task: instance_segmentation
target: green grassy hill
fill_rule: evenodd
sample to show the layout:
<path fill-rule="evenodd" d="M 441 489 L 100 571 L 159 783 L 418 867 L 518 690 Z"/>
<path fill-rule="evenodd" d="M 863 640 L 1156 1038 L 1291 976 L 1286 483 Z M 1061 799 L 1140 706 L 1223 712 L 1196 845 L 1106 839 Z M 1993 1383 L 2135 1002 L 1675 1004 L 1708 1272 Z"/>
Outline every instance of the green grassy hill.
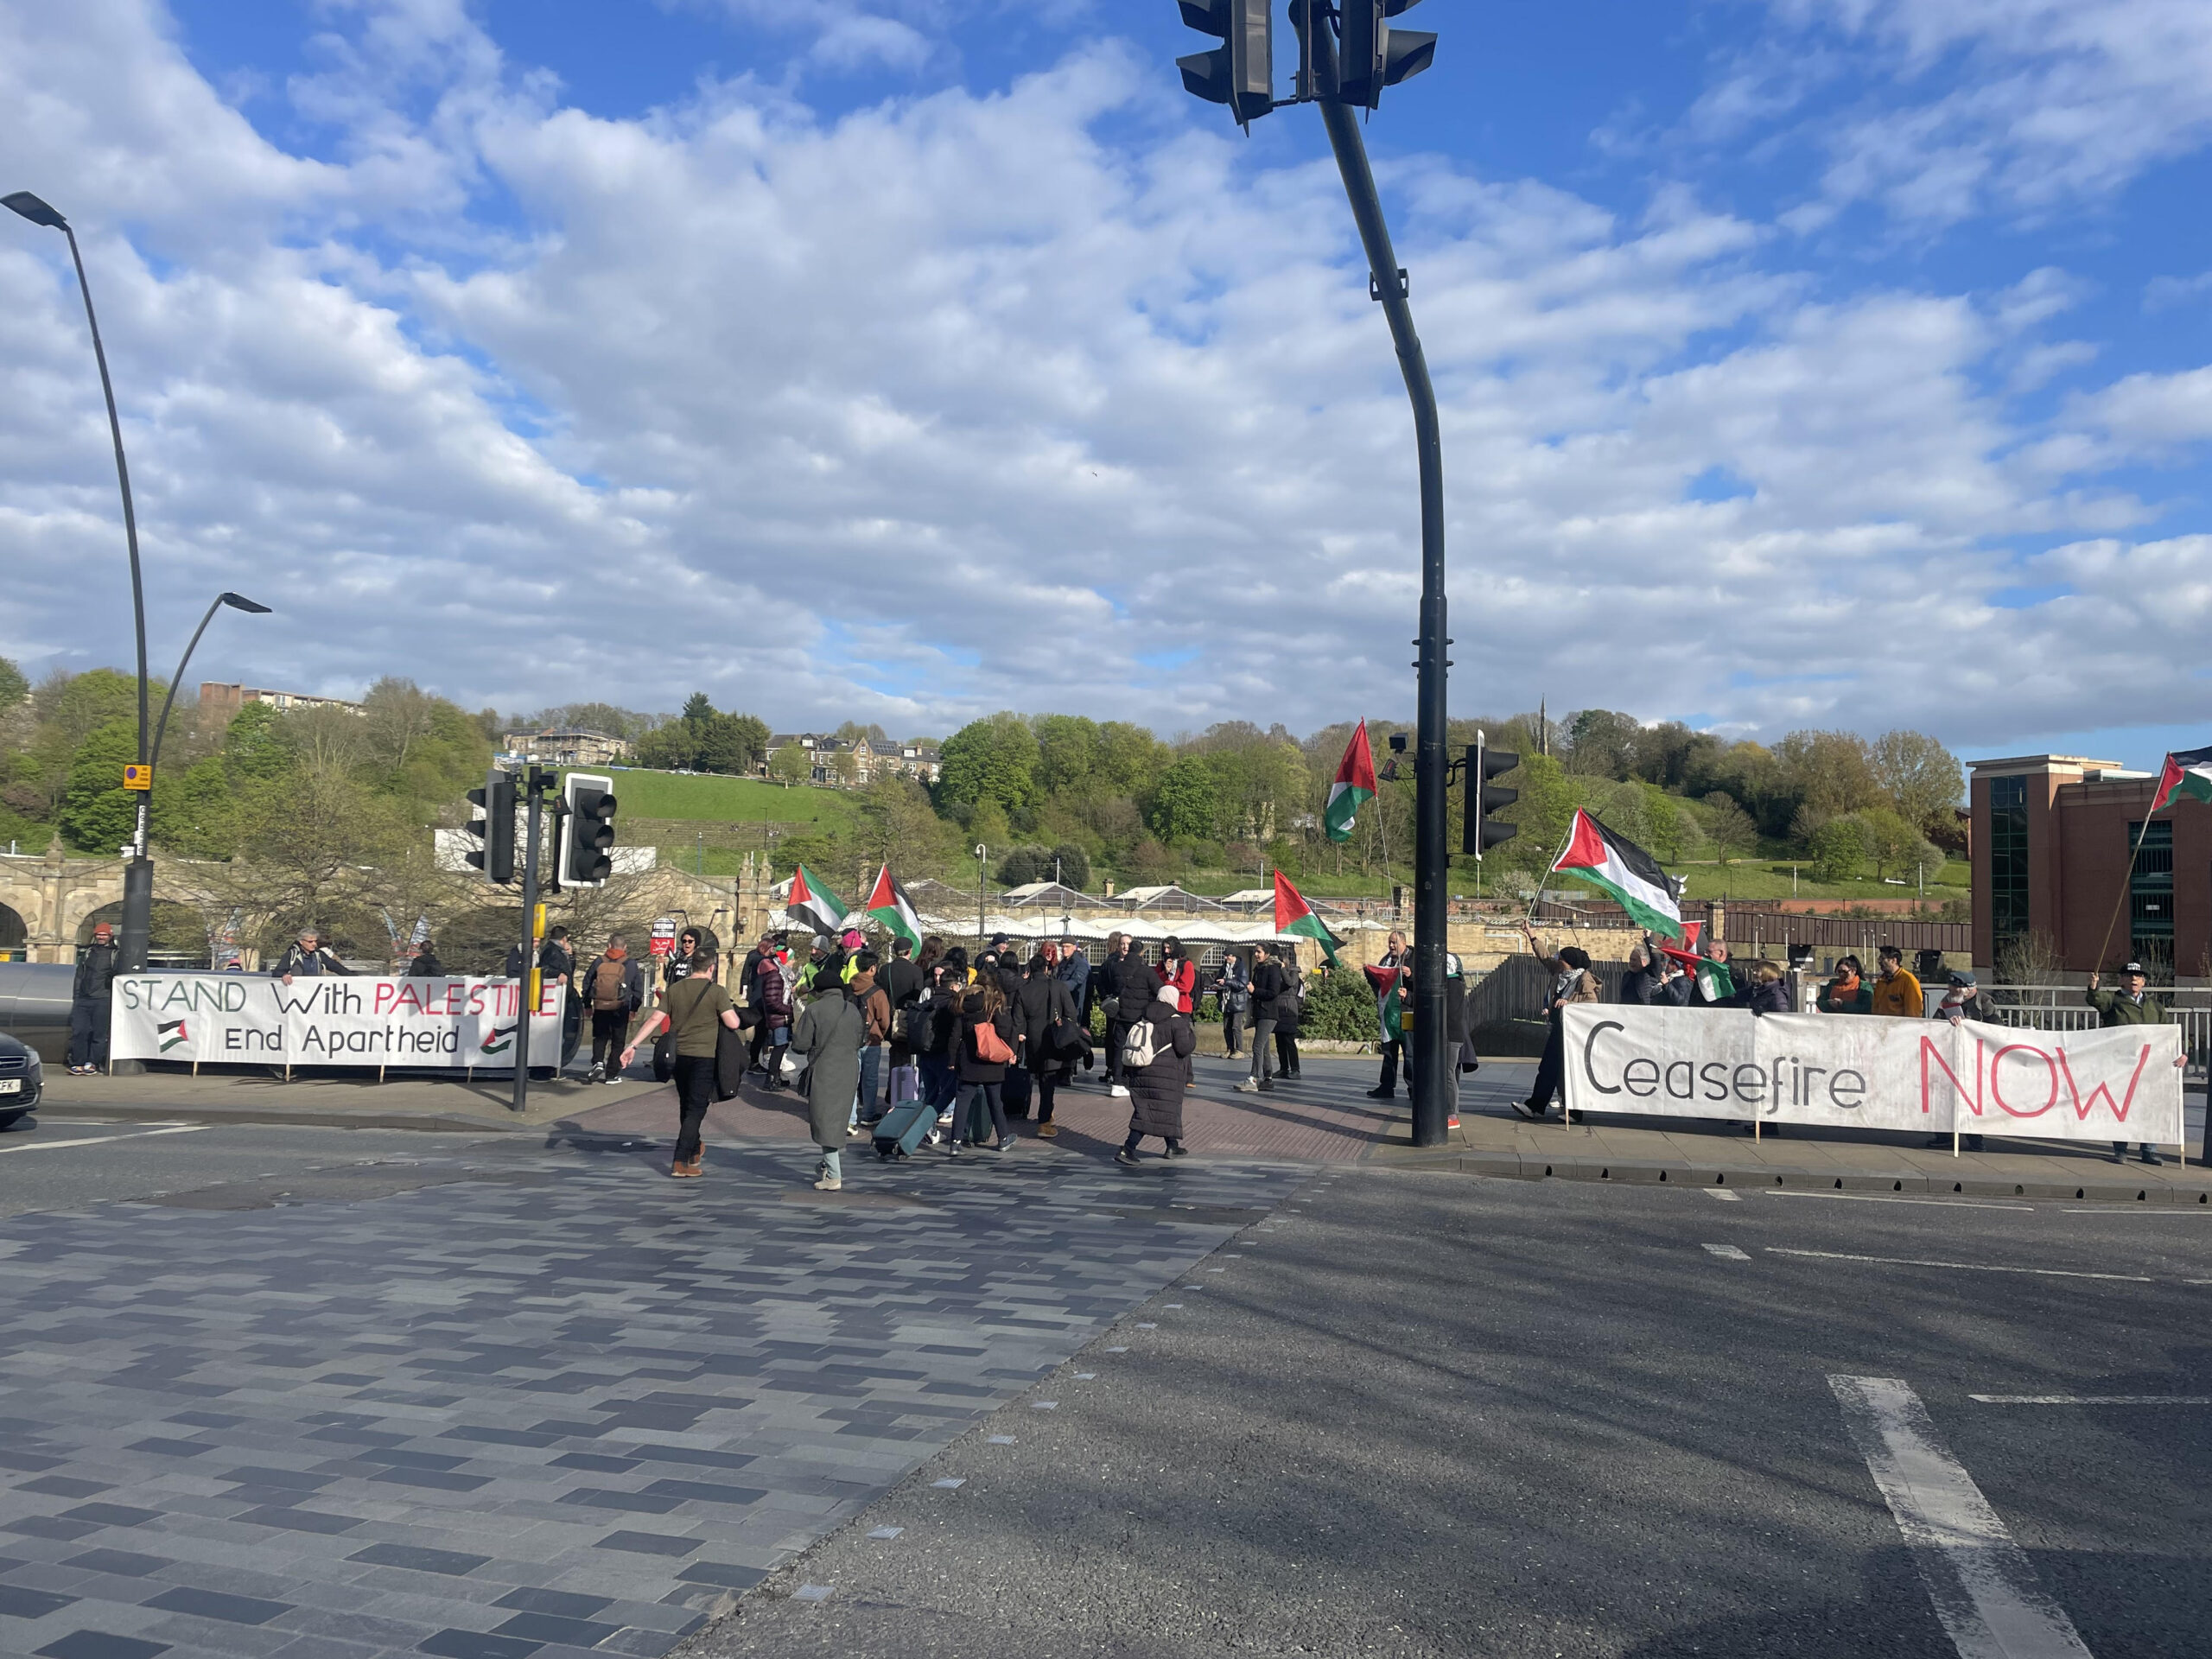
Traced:
<path fill-rule="evenodd" d="M 618 818 L 729 823 L 818 824 L 823 830 L 852 823 L 855 815 L 849 796 L 840 790 L 804 785 L 790 788 L 753 779 L 620 769 L 611 773 L 619 805 Z"/>

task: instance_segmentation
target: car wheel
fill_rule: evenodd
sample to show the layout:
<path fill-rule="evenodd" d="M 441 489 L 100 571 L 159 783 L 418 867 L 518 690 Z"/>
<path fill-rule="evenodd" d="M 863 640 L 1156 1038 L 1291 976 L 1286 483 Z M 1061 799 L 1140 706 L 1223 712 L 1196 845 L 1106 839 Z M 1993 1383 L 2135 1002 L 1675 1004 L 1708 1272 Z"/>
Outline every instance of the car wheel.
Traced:
<path fill-rule="evenodd" d="M 35 1107 L 23 1107 L 17 1109 L 0 1109 L 0 1131 L 5 1131 L 13 1128 L 34 1110 Z"/>

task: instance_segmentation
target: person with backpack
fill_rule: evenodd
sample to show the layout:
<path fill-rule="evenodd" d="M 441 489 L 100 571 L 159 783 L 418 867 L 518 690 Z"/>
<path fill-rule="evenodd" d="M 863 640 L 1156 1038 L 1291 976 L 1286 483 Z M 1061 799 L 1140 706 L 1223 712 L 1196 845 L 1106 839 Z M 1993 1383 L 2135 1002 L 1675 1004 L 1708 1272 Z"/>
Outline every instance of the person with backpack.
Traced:
<path fill-rule="evenodd" d="M 620 1083 L 626 1061 L 623 1057 L 631 1018 L 645 1001 L 645 980 L 640 966 L 628 956 L 626 935 L 617 933 L 610 936 L 606 950 L 586 969 L 582 995 L 592 1020 L 592 1058 L 586 1081 Z M 606 1063 L 611 1059 L 616 1062 L 611 1072 Z"/>
<path fill-rule="evenodd" d="M 1118 1164 L 1133 1165 L 1139 1161 L 1138 1148 L 1146 1135 L 1156 1135 L 1164 1141 L 1166 1157 L 1187 1155 L 1183 1142 L 1183 1098 L 1192 1077 L 1190 1058 L 1196 1046 L 1195 1028 L 1180 1006 L 1180 995 L 1172 980 L 1160 982 L 1144 1017 L 1129 1026 L 1124 1041 L 1122 1068 L 1132 1096 L 1132 1116 L 1128 1137 L 1115 1155 Z"/>
<path fill-rule="evenodd" d="M 861 1053 L 867 1039 L 866 1018 L 860 1001 L 842 983 L 823 988 L 806 1004 L 789 1045 L 792 1052 L 808 1057 L 806 1069 L 798 1087 L 807 1101 L 810 1131 L 821 1155 L 814 1186 L 825 1192 L 842 1188 L 842 1151 L 851 1123 L 861 1078 Z"/>
<path fill-rule="evenodd" d="M 664 1028 L 673 1033 L 676 1048 L 673 1076 L 679 1107 L 679 1124 L 670 1174 L 671 1179 L 696 1179 L 702 1176 L 702 1122 L 715 1096 L 716 1064 L 721 1029 L 742 1029 L 735 1007 L 718 981 L 716 955 L 702 948 L 690 954 L 686 976 L 669 987 L 660 1007 L 652 1010 L 618 1056 L 618 1068 L 627 1068 L 639 1047 Z"/>
<path fill-rule="evenodd" d="M 1272 1041 L 1279 1023 L 1278 1007 L 1289 987 L 1287 977 L 1269 943 L 1255 943 L 1249 986 L 1253 1023 L 1250 1077 L 1234 1086 L 1238 1092 L 1271 1091 L 1274 1086 L 1269 1077 L 1276 1059 Z"/>
<path fill-rule="evenodd" d="M 858 1083 L 849 1132 L 856 1135 L 881 1115 L 879 1093 L 885 1046 L 891 1035 L 893 1007 L 888 993 L 878 981 L 880 958 L 874 951 L 864 949 L 853 956 L 854 973 L 846 990 L 863 1013 L 864 1035 L 859 1058 Z"/>
<path fill-rule="evenodd" d="M 963 976 L 945 957 L 931 963 L 930 983 L 920 1007 L 920 1020 L 915 1031 L 918 1069 L 920 1072 L 924 1098 L 939 1116 L 939 1128 L 950 1130 L 957 1083 L 950 1047 L 952 1027 L 965 994 Z"/>
<path fill-rule="evenodd" d="M 1053 1121 L 1056 1089 L 1070 1077 L 1071 1052 L 1062 1052 L 1061 1042 L 1072 1046 L 1077 1039 L 1074 1002 L 1067 986 L 1056 976 L 1052 962 L 1042 951 L 1031 959 L 1015 1006 L 1018 1032 L 1017 1050 L 1034 1084 L 1039 1115 L 1037 1135 L 1041 1138 L 1056 1138 L 1060 1131 Z"/>
<path fill-rule="evenodd" d="M 1014 1146 L 1001 1091 L 1007 1068 L 1015 1059 L 1016 1026 L 996 976 L 983 972 L 960 1003 L 951 1026 L 950 1048 L 960 1087 L 964 1093 L 966 1122 L 956 1122 L 947 1150 L 957 1156 L 961 1143 L 1002 1153 Z"/>

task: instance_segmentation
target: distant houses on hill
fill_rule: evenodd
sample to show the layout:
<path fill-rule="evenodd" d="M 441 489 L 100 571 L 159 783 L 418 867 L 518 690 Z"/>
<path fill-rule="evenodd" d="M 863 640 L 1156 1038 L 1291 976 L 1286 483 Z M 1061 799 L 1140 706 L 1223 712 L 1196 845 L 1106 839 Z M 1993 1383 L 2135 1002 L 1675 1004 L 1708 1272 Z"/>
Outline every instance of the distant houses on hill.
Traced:
<path fill-rule="evenodd" d="M 848 740 L 821 733 L 772 734 L 767 751 L 758 766 L 758 774 L 765 779 L 779 775 L 771 769 L 776 753 L 786 748 L 797 748 L 811 757 L 807 782 L 859 788 L 882 778 L 903 776 L 927 785 L 938 781 L 940 766 L 938 751 L 935 747 L 908 743 L 875 744 L 865 736 Z"/>

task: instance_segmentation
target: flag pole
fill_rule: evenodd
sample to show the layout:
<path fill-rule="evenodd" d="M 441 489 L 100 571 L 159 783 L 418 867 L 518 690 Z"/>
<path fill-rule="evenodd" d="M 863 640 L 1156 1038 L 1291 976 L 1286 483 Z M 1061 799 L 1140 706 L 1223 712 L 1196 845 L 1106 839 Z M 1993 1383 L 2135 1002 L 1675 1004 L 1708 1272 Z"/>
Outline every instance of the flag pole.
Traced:
<path fill-rule="evenodd" d="M 2132 880 L 2153 813 L 2158 809 L 2154 806 L 2142 823 L 2108 926 L 2092 971 L 2101 974 L 2104 971 L 2107 954 L 2121 912 L 2132 893 Z"/>

